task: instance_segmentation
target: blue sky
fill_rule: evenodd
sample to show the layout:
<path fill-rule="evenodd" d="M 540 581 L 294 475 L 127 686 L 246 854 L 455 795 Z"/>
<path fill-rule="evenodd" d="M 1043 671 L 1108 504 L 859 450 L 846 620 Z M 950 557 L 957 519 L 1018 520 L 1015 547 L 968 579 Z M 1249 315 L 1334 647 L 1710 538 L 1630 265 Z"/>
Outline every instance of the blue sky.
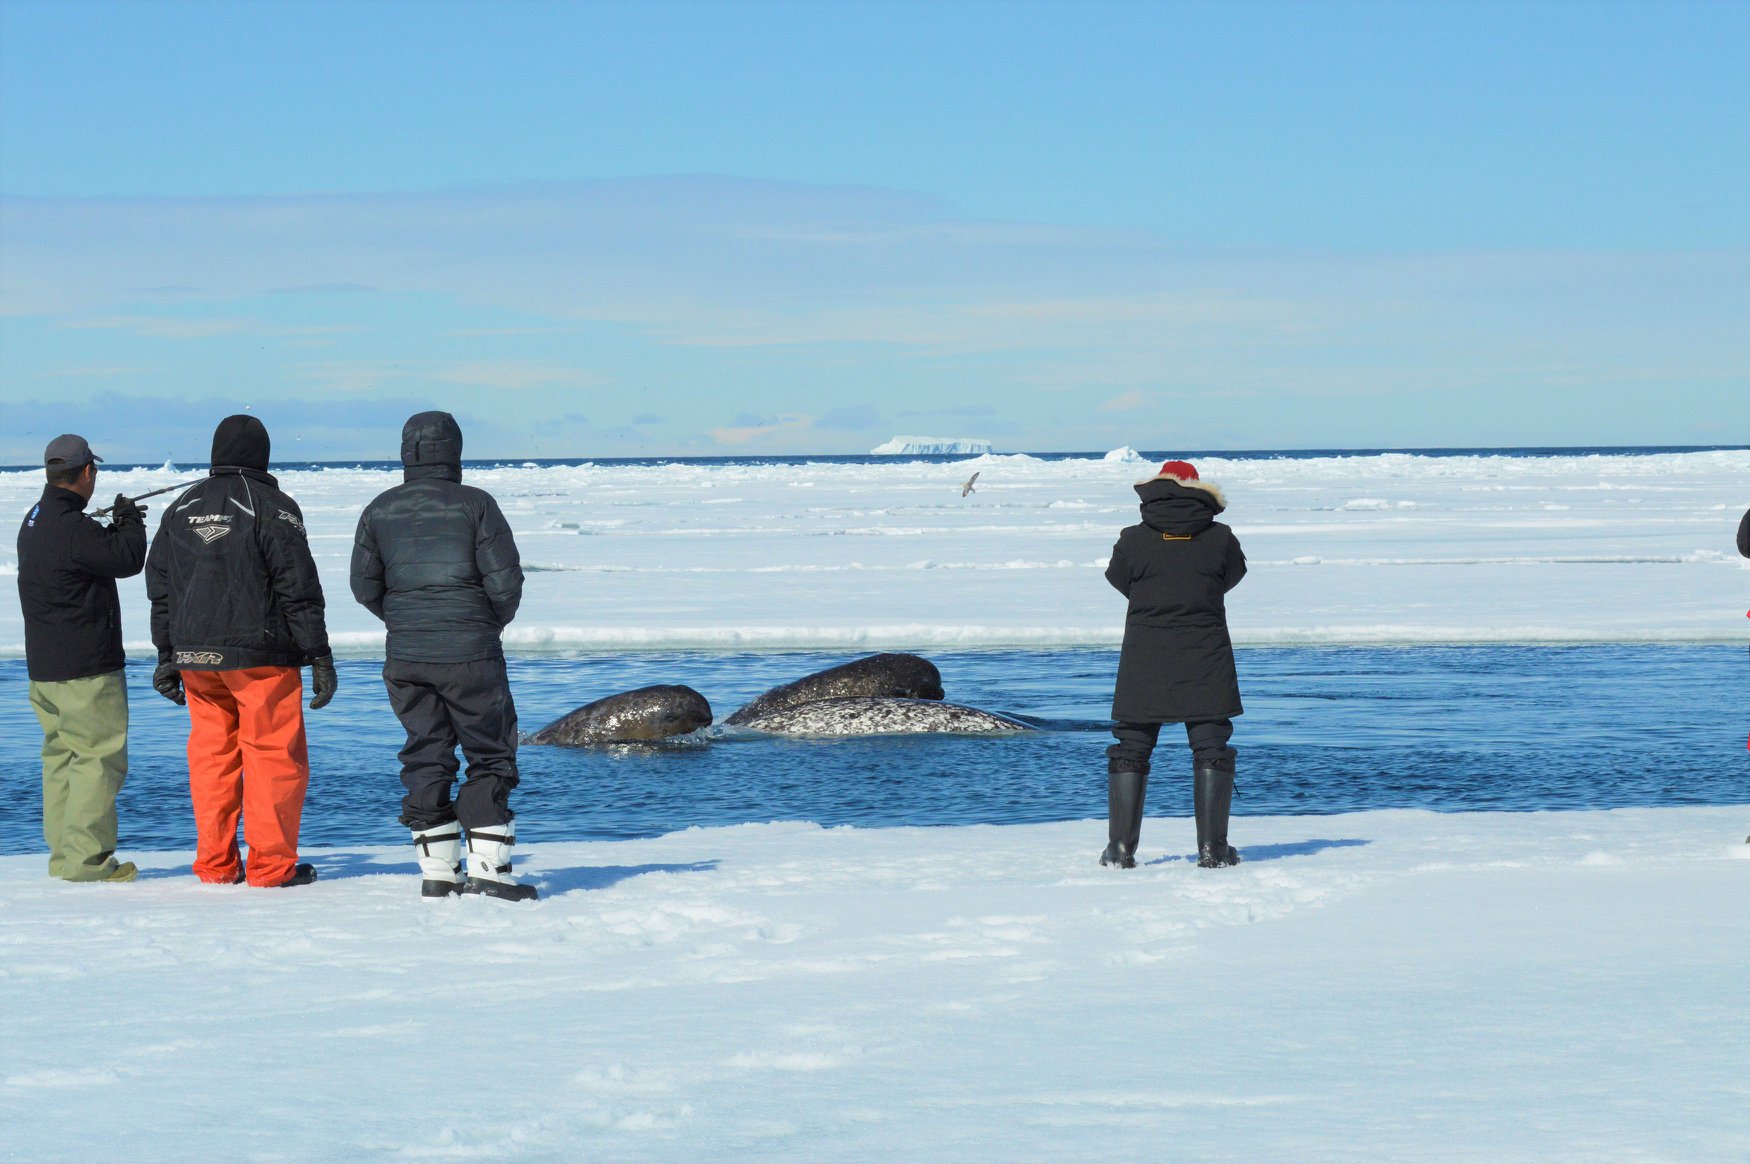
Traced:
<path fill-rule="evenodd" d="M 0 463 L 30 462 L 55 432 L 84 431 L 107 457 L 200 461 L 217 418 L 247 406 L 266 418 L 282 456 L 392 457 L 401 418 L 430 406 L 457 412 L 481 457 L 864 451 L 895 433 L 987 437 L 1008 450 L 1743 442 L 1750 387 L 1750 4 L 888 3 L 87 3 L 0 0 Z"/>

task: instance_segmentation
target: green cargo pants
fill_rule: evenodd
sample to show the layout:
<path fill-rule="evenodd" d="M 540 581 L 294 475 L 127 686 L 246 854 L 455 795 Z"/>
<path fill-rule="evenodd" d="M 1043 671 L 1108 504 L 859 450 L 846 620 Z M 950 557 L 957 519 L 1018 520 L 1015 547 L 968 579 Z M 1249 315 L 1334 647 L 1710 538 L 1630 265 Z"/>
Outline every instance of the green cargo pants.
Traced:
<path fill-rule="evenodd" d="M 44 838 L 49 847 L 49 875 L 72 881 L 101 881 L 116 871 L 117 819 L 115 803 L 127 772 L 128 705 L 123 671 L 119 670 L 101 675 L 60 682 L 29 682 L 29 698 L 45 734 L 42 749 Z"/>

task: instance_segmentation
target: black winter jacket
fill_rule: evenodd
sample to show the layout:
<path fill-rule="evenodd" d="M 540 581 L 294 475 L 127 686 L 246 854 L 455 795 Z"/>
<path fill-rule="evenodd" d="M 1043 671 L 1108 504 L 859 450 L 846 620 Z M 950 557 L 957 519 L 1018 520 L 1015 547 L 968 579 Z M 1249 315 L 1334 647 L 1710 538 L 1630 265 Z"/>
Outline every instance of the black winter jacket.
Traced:
<path fill-rule="evenodd" d="M 152 638 L 162 658 L 185 670 L 232 670 L 269 666 L 299 667 L 329 654 L 323 594 L 298 505 L 278 488 L 276 478 L 261 469 L 214 465 L 208 478 L 180 494 L 165 510 L 147 560 L 146 583 L 152 609 Z"/>
<path fill-rule="evenodd" d="M 494 499 L 486 491 L 461 484 L 461 432 L 447 413 L 422 413 L 409 420 L 403 439 L 404 483 L 382 493 L 366 507 L 357 525 L 350 575 L 353 597 L 387 624 L 387 658 L 409 662 L 462 663 L 502 656 L 501 631 L 515 616 L 522 594 L 523 574 L 511 529 Z"/>
<path fill-rule="evenodd" d="M 1226 622 L 1224 595 L 1243 578 L 1247 567 L 1239 542 L 1229 527 L 1213 520 L 1226 506 L 1218 488 L 1209 483 L 1163 476 L 1137 484 L 1143 522 L 1123 530 L 1113 550 L 1105 578 L 1130 600 L 1112 711 L 1113 719 L 1123 722 L 1173 722 L 1231 718 L 1243 713 L 1233 653 Z"/>
<path fill-rule="evenodd" d="M 1742 556 L 1750 559 L 1750 511 L 1747 511 L 1742 520 L 1737 535 L 1737 547 Z"/>
<path fill-rule="evenodd" d="M 65 488 L 50 484 L 23 520 L 17 542 L 18 586 L 23 613 L 28 677 L 36 682 L 57 682 L 92 677 L 121 669 L 125 663 L 116 579 L 140 573 L 146 554 L 144 522 L 119 520 L 107 529 L 83 512 L 88 500 Z"/>

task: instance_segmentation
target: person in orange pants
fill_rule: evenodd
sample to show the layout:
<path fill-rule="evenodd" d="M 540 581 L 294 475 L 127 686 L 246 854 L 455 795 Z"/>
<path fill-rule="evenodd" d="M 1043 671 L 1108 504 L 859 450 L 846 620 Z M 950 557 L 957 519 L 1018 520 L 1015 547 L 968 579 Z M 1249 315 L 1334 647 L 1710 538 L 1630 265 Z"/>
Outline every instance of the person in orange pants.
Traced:
<path fill-rule="evenodd" d="M 299 508 L 267 470 L 271 443 L 264 425 L 255 416 L 235 415 L 222 421 L 215 432 L 210 476 L 184 492 L 168 507 L 147 556 L 146 583 L 152 606 L 152 638 L 160 653 L 152 684 L 163 697 L 189 708 L 188 762 L 197 838 L 195 873 L 202 881 L 282 888 L 309 884 L 317 878 L 315 866 L 297 861 L 298 837 L 309 769 L 302 705 L 302 665 L 312 667 L 313 709 L 323 707 L 336 691 L 337 679 L 326 633 L 323 595 Z M 240 855 L 237 834 L 240 815 L 249 852 L 246 867 Z"/>
<path fill-rule="evenodd" d="M 253 886 L 282 886 L 296 875 L 301 814 L 310 775 L 302 707 L 302 672 L 292 667 L 257 667 L 230 671 L 183 671 L 182 678 L 192 725 L 187 750 L 191 795 L 197 830 L 197 855 L 192 869 L 198 878 L 209 883 L 231 883 L 245 880 L 237 838 L 240 813 L 249 855 L 246 880 Z"/>

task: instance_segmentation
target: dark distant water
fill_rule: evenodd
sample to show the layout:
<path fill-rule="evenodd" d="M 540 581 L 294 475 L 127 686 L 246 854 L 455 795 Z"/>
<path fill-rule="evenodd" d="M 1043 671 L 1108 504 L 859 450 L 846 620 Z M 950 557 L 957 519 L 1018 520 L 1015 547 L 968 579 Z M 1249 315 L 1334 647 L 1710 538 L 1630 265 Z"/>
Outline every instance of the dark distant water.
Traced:
<path fill-rule="evenodd" d="M 1632 446 L 1381 448 L 1257 450 L 1188 449 L 1140 451 L 1147 460 L 1187 459 L 1298 460 L 1333 457 L 1362 457 L 1395 454 L 1435 457 L 1495 456 L 1525 458 L 1577 457 L 1595 455 L 1634 456 L 1750 449 L 1743 445 L 1709 445 L 1701 446 Z M 915 462 L 949 463 L 968 459 L 972 454 L 841 455 L 819 454 L 714 456 L 472 459 L 464 462 L 464 468 L 487 469 L 520 467 L 697 465 L 702 466 L 798 466 L 812 464 L 868 465 Z M 345 468 L 400 470 L 399 459 L 376 460 L 274 461 L 274 472 Z M 1025 455 L 1048 461 L 1101 459 L 1106 450 L 1074 452 L 1030 452 Z M 105 464 L 106 471 L 160 468 L 158 464 Z M 0 471 L 26 470 L 41 473 L 40 465 L 0 466 Z M 181 467 L 198 471 L 205 464 L 190 462 Z M 1001 449 L 997 456 L 1021 451 Z"/>
<path fill-rule="evenodd" d="M 1740 646 L 1256 648 L 1238 652 L 1247 713 L 1237 723 L 1240 792 L 1235 812 L 1319 814 L 1391 807 L 1522 810 L 1750 802 L 1750 662 Z M 1105 724 L 1117 654 L 1109 650 L 1001 650 L 935 654 L 951 700 L 1029 717 L 1047 730 L 1003 739 L 928 736 L 809 741 L 745 738 L 599 749 L 523 748 L 519 836 L 527 842 L 647 836 L 692 826 L 798 819 L 865 826 L 1040 822 L 1103 816 Z M 403 742 L 373 662 L 341 661 L 342 689 L 330 707 L 308 714 L 313 772 L 303 834 L 306 845 L 401 842 L 397 750 Z M 767 687 L 844 660 L 843 654 L 639 653 L 512 659 L 510 669 L 525 732 L 603 694 L 659 682 L 683 682 L 704 692 L 721 718 Z M 124 848 L 190 848 L 194 842 L 186 788 L 186 713 L 151 693 L 148 663 L 128 665 L 133 715 L 132 770 L 120 804 Z M 0 763 L 8 794 L 0 800 L 0 853 L 40 851 L 39 729 L 27 704 L 23 660 L 0 660 Z M 1165 728 L 1150 788 L 1150 814 L 1188 815 L 1190 769 L 1181 729 Z"/>

